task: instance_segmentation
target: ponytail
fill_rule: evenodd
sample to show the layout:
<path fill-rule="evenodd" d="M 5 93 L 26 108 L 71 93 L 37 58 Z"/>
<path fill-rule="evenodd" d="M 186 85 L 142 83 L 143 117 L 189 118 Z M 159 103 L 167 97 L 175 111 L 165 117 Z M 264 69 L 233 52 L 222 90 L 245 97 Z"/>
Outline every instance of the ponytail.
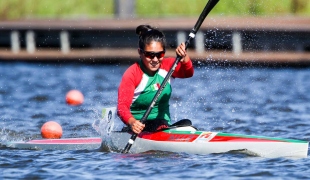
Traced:
<path fill-rule="evenodd" d="M 136 34 L 139 35 L 139 48 L 143 50 L 144 50 L 145 46 L 149 44 L 153 41 L 158 42 L 160 42 L 164 50 L 165 50 L 166 42 L 165 36 L 163 32 L 150 26 L 151 25 L 139 25 L 136 29 Z"/>

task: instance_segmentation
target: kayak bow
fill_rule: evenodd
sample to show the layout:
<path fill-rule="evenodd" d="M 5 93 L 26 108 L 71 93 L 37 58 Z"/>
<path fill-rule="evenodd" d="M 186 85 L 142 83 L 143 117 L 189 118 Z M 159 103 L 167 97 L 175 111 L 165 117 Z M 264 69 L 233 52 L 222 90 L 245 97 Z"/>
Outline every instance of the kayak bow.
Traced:
<path fill-rule="evenodd" d="M 93 137 L 89 138 L 77 138 L 57 139 L 42 139 L 26 141 L 18 141 L 8 142 L 6 143 L 6 147 L 14 148 L 19 149 L 24 149 L 45 150 L 79 150 L 88 149 L 90 150 L 99 148 L 101 144 L 101 138 L 97 137 Z"/>

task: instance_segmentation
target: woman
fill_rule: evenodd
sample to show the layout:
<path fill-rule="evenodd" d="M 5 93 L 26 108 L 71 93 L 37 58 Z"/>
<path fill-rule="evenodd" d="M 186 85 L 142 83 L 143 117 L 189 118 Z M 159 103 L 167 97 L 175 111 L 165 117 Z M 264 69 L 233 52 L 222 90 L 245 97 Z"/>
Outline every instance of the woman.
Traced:
<path fill-rule="evenodd" d="M 172 89 L 169 81 L 163 90 L 144 124 L 141 123 L 140 120 L 149 106 L 157 91 L 174 62 L 176 57 L 164 58 L 166 42 L 164 34 L 160 31 L 148 25 L 141 25 L 136 28 L 136 32 L 139 36 L 139 46 L 138 51 L 141 60 L 130 66 L 125 72 L 122 78 L 118 91 L 118 100 L 117 111 L 118 115 L 125 124 L 128 125 L 133 132 L 138 134 L 143 131 L 156 131 L 171 125 L 169 106 L 169 101 Z M 192 77 L 194 72 L 192 62 L 187 54 L 184 43 L 181 43 L 176 49 L 176 54 L 182 57 L 171 78 L 185 78 Z"/>

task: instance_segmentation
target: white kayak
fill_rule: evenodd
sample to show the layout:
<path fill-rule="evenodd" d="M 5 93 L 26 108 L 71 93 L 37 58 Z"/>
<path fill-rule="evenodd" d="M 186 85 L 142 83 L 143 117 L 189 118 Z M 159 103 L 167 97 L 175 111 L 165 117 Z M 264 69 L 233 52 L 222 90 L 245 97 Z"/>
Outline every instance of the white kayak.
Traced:
<path fill-rule="evenodd" d="M 101 144 L 101 138 L 97 137 L 90 137 L 88 138 L 75 138 L 55 139 L 41 139 L 26 141 L 16 141 L 8 142 L 6 143 L 6 147 L 19 149 L 23 149 L 44 150 L 85 150 L 83 149 L 91 150 L 100 148 Z"/>
<path fill-rule="evenodd" d="M 158 151 L 181 152 L 193 154 L 209 154 L 213 153 L 238 152 L 244 153 L 255 156 L 268 157 L 294 157 L 303 158 L 308 156 L 308 141 L 289 139 L 268 137 L 264 136 L 258 136 L 237 134 L 203 131 L 199 131 L 195 128 L 190 126 L 186 127 L 174 127 L 162 131 L 154 132 L 143 132 L 139 134 L 129 152 L 132 153 L 139 153 L 149 151 Z M 122 151 L 126 145 L 132 134 L 128 132 L 114 131 L 107 131 L 114 128 L 108 127 L 106 126 L 114 126 L 110 123 L 116 118 L 116 107 L 106 108 L 103 111 L 103 116 L 102 120 L 106 123 L 104 128 L 97 123 L 92 124 L 95 129 L 104 129 L 100 134 L 109 133 L 109 145 L 112 150 L 117 151 Z M 107 135 L 103 139 L 103 143 L 106 143 Z"/>
<path fill-rule="evenodd" d="M 308 156 L 308 141 L 289 139 L 237 134 L 203 131 L 199 131 L 189 125 L 185 127 L 172 127 L 163 131 L 153 132 L 144 132 L 138 135 L 129 152 L 132 153 L 138 153 L 150 151 L 157 151 L 180 152 L 195 154 L 205 154 L 233 152 L 240 152 L 255 156 L 268 157 L 294 157 L 303 158 Z M 101 138 L 97 137 L 77 138 L 53 139 L 42 139 L 26 141 L 15 141 L 6 143 L 6 147 L 21 149 L 50 150 L 81 150 L 85 149 L 92 150 L 100 148 L 113 150 L 119 152 L 123 150 L 132 134 L 128 132 L 114 131 L 114 121 L 118 121 L 116 114 L 116 107 L 104 108 L 102 113 L 103 118 L 94 122 L 93 127 L 102 135 Z"/>

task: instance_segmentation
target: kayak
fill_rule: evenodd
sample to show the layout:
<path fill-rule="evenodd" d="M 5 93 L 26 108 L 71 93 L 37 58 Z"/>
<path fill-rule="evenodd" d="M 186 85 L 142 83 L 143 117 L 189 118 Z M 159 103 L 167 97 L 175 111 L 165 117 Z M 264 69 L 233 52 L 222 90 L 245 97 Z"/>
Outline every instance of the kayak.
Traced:
<path fill-rule="evenodd" d="M 25 141 L 16 141 L 8 142 L 6 143 L 6 147 L 19 149 L 23 149 L 44 150 L 86 150 L 84 149 L 91 150 L 100 148 L 101 144 L 101 138 L 99 137 L 90 137 L 88 138 L 75 138 L 55 139 L 41 139 Z"/>
<path fill-rule="evenodd" d="M 186 126 L 184 127 L 173 127 L 161 131 L 153 132 L 142 132 L 137 137 L 129 152 L 132 153 L 140 153 L 150 151 L 161 151 L 178 152 L 193 154 L 210 154 L 217 153 L 236 152 L 245 153 L 249 155 L 264 157 L 269 157 L 273 158 L 278 157 L 292 157 L 303 158 L 308 156 L 308 141 L 291 139 L 267 137 L 268 136 L 259 136 L 236 134 L 218 132 L 200 131 L 192 126 Z M 121 152 L 126 145 L 132 134 L 131 132 L 113 131 L 107 131 L 107 129 L 111 129 L 112 124 L 108 123 L 113 122 L 113 118 L 116 118 L 116 107 L 105 108 L 102 115 L 105 122 L 105 131 L 100 133 L 109 133 L 109 145 L 112 150 Z M 103 144 L 107 142 L 106 137 L 102 137 Z M 102 129 L 102 127 L 97 127 L 97 129 Z"/>
<path fill-rule="evenodd" d="M 181 127 L 175 126 L 161 131 L 153 132 L 143 132 L 139 134 L 129 152 L 132 153 L 141 153 L 149 151 L 157 151 L 178 152 L 193 154 L 208 154 L 234 152 L 243 153 L 254 156 L 267 157 L 291 157 L 304 158 L 308 156 L 308 146 L 309 142 L 301 140 L 268 137 L 266 136 L 258 136 L 237 134 L 218 132 L 200 131 L 192 126 L 187 126 Z M 57 139 L 41 139 L 25 141 L 14 141 L 6 143 L 6 147 L 21 149 L 50 150 L 84 150 L 105 149 L 120 152 L 123 150 L 132 134 L 131 132 L 115 131 L 114 123 L 118 121 L 115 107 L 104 108 L 102 112 L 102 118 L 95 120 L 92 126 L 102 137 L 71 138 Z"/>
<path fill-rule="evenodd" d="M 187 127 L 177 127 L 156 132 L 142 132 L 137 138 L 130 151 L 130 153 L 139 153 L 154 150 L 174 152 L 182 152 L 194 154 L 206 154 L 232 152 L 239 152 L 255 156 L 268 157 L 307 157 L 308 149 L 308 142 L 304 141 L 288 139 L 274 138 L 259 136 L 255 136 L 232 134 L 212 132 L 202 131 L 198 131 L 194 128 L 189 126 Z M 101 145 L 102 141 L 106 144 L 105 140 L 98 137 L 93 137 L 89 138 L 77 138 L 55 139 L 41 139 L 26 141 L 18 141 L 8 142 L 5 146 L 12 148 L 23 149 L 46 150 L 92 150 L 102 148 Z M 132 133 L 117 131 L 112 131 L 110 134 L 109 149 L 116 151 L 121 151 L 125 146 Z"/>

